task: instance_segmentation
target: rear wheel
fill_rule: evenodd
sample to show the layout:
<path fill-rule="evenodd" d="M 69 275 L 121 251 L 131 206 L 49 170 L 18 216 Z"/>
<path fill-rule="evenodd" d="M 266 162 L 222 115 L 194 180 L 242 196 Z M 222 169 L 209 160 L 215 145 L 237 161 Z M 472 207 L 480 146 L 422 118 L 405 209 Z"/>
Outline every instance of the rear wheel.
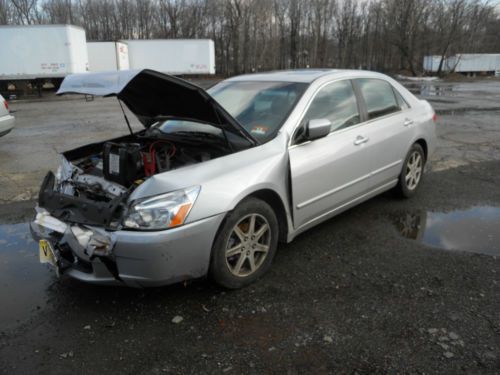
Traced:
<path fill-rule="evenodd" d="M 278 239 L 278 223 L 275 213 L 267 203 L 259 199 L 249 198 L 240 203 L 225 219 L 218 233 L 213 246 L 210 270 L 210 275 L 216 283 L 226 288 L 235 289 L 243 287 L 257 280 L 269 269 L 276 251 Z"/>
<path fill-rule="evenodd" d="M 416 192 L 422 181 L 425 163 L 425 155 L 421 146 L 416 143 L 410 149 L 405 159 L 402 171 L 399 177 L 399 181 L 397 187 L 397 189 L 401 196 L 408 198 L 412 197 Z"/>

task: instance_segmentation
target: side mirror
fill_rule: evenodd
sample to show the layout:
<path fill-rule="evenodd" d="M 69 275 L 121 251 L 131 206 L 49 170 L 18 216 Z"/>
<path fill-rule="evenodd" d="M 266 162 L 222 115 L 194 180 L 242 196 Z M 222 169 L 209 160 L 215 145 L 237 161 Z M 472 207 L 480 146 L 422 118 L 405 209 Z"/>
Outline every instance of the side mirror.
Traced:
<path fill-rule="evenodd" d="M 306 128 L 306 135 L 308 140 L 313 140 L 325 137 L 330 133 L 331 125 L 330 120 L 326 119 L 313 119 L 308 121 Z"/>

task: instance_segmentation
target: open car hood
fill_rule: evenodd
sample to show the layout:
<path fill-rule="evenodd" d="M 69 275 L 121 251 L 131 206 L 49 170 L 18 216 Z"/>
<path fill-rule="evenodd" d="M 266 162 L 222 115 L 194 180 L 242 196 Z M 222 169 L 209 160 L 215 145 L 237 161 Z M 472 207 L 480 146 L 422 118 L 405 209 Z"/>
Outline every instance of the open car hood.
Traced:
<path fill-rule="evenodd" d="M 157 117 L 169 117 L 210 124 L 228 131 L 241 135 L 253 144 L 258 143 L 238 122 L 203 89 L 182 79 L 150 70 L 126 70 L 114 72 L 90 73 L 75 74 L 67 76 L 62 83 L 56 95 L 60 95 L 69 93 L 102 96 L 115 96 L 126 104 L 129 109 L 134 113 L 145 127 L 152 125 Z"/>

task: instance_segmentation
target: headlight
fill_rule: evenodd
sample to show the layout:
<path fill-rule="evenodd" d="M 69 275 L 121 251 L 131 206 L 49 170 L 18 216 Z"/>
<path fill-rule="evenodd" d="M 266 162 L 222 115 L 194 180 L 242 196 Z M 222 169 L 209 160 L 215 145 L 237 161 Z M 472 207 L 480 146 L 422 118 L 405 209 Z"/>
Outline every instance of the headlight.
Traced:
<path fill-rule="evenodd" d="M 151 230 L 160 230 L 175 227 L 183 224 L 191 209 L 200 191 L 200 186 L 196 186 L 164 194 L 134 202 L 129 211 L 123 223 L 125 227 L 129 228 Z"/>

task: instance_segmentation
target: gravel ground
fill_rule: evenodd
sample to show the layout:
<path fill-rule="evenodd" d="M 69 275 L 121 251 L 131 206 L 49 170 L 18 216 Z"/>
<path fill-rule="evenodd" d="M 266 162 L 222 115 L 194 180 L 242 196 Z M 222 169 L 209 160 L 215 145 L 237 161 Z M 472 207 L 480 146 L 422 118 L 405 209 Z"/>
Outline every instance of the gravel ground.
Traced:
<path fill-rule="evenodd" d="M 0 140 L 0 272 L 0 374 L 25 374 L 110 373 L 151 374 L 331 373 L 348 374 L 397 373 L 500 374 L 500 267 L 498 257 L 458 251 L 445 251 L 401 236 L 396 224 L 410 212 L 451 212 L 477 207 L 500 208 L 500 131 L 498 126 L 500 87 L 497 80 L 461 83 L 408 83 L 414 92 L 428 99 L 437 110 L 439 143 L 432 165 L 417 196 L 410 200 L 400 200 L 387 192 L 303 234 L 290 244 L 282 244 L 269 274 L 251 287 L 231 292 L 219 289 L 205 279 L 174 286 L 141 290 L 92 286 L 64 278 L 58 281 L 51 270 L 37 264 L 36 244 L 31 240 L 26 223 L 31 216 L 39 184 L 46 170 L 58 166 L 58 151 L 125 133 L 126 129 L 115 99 L 78 100 L 55 100 L 11 103 L 17 119 L 17 129 Z M 464 226 L 459 229 L 466 233 L 475 228 Z"/>
<path fill-rule="evenodd" d="M 500 206 L 500 162 L 486 162 L 428 174 L 419 194 L 413 200 L 400 200 L 387 193 L 355 208 L 298 237 L 293 243 L 281 246 L 270 273 L 255 285 L 242 290 L 230 292 L 218 289 L 208 282 L 200 281 L 170 287 L 142 290 L 96 287 L 69 280 L 53 281 L 47 291 L 48 303 L 26 322 L 0 335 L 0 372 L 4 374 L 19 373 L 59 374 L 70 373 L 194 373 L 500 373 L 500 266 L 497 257 L 434 249 L 400 236 L 393 223 L 400 215 L 413 210 L 446 211 L 481 205 Z"/>

